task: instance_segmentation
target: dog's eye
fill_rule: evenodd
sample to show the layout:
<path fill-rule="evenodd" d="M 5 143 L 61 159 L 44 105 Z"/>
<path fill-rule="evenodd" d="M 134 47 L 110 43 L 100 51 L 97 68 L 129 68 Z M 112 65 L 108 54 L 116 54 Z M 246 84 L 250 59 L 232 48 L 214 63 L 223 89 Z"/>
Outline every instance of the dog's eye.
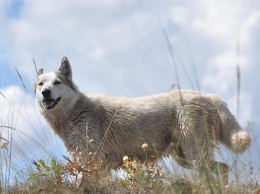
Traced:
<path fill-rule="evenodd" d="M 38 85 L 41 86 L 43 85 L 43 82 L 39 82 Z"/>
<path fill-rule="evenodd" d="M 54 83 L 54 85 L 62 84 L 61 83 L 61 81 L 56 80 Z"/>

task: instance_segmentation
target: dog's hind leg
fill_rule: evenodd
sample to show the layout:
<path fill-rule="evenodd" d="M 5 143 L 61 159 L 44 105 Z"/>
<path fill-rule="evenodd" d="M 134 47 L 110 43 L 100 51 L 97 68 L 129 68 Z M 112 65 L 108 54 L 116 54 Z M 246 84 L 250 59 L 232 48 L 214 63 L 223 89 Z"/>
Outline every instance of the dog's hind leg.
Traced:
<path fill-rule="evenodd" d="M 183 158 L 190 163 L 191 167 L 189 168 L 191 168 L 199 173 L 199 179 L 207 181 L 210 181 L 214 179 L 212 168 L 213 164 L 211 160 L 212 156 L 213 148 L 212 146 L 207 144 L 205 140 L 201 137 L 202 138 L 197 139 L 193 136 L 185 137 L 185 141 L 182 142 L 182 146 L 181 147 L 183 151 Z M 184 166 L 184 167 L 188 168 L 185 166 Z"/>
<path fill-rule="evenodd" d="M 216 178 L 222 182 L 224 186 L 228 184 L 228 178 L 229 166 L 225 163 L 215 161 L 211 161 L 211 170 L 216 176 Z"/>
<path fill-rule="evenodd" d="M 198 172 L 201 179 L 205 181 L 211 181 L 215 182 L 216 180 L 221 182 L 224 186 L 228 184 L 228 177 L 229 167 L 226 163 L 219 162 L 212 160 L 213 156 L 213 152 L 214 146 L 213 148 L 211 144 L 207 144 L 203 139 L 197 139 L 197 141 L 188 140 L 182 148 L 183 150 L 184 156 L 183 156 L 186 160 L 191 162 L 192 166 L 191 168 L 192 168 Z"/>
<path fill-rule="evenodd" d="M 213 176 L 211 168 L 212 164 L 211 160 L 212 156 L 213 150 L 216 146 L 215 136 L 214 129 L 214 123 L 215 115 L 211 113 L 211 110 L 207 106 L 202 103 L 204 102 L 200 102 L 185 104 L 185 106 L 180 110 L 178 119 L 179 123 L 178 129 L 179 133 L 179 141 L 181 149 L 183 152 L 183 157 L 192 164 L 194 169 L 199 172 L 201 179 L 208 181 L 212 180 L 214 176 Z"/>

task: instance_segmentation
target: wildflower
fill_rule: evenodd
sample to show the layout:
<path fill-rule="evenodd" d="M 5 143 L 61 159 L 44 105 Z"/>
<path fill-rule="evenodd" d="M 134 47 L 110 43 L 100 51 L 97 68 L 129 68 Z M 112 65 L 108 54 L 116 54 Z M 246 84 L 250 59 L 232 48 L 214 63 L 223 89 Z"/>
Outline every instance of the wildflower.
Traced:
<path fill-rule="evenodd" d="M 124 162 L 129 160 L 128 156 L 124 156 L 123 159 Z"/>
<path fill-rule="evenodd" d="M 146 143 L 144 143 L 141 148 L 145 151 L 147 150 L 148 146 L 148 144 Z"/>
<path fill-rule="evenodd" d="M 137 164 L 136 160 L 134 160 L 131 162 L 131 166 L 135 171 L 137 168 Z"/>
<path fill-rule="evenodd" d="M 8 142 L 3 142 L 0 147 L 3 148 L 1 149 L 7 148 Z"/>

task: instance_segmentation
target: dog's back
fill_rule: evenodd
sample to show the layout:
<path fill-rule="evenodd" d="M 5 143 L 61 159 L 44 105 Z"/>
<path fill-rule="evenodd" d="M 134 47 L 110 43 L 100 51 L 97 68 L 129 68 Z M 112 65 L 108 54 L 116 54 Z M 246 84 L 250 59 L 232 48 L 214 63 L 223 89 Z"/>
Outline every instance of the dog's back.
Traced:
<path fill-rule="evenodd" d="M 102 147 L 102 152 L 106 154 L 108 161 L 121 161 L 124 155 L 141 159 L 145 157 L 141 148 L 142 143 L 146 143 L 151 146 L 148 150 L 148 155 L 156 156 L 164 154 L 170 144 L 173 143 L 179 146 L 183 153 L 180 153 L 187 159 L 193 160 L 192 155 L 192 148 L 208 145 L 207 149 L 211 149 L 215 147 L 215 142 L 221 142 L 236 152 L 242 152 L 247 148 L 250 142 L 250 138 L 245 132 L 241 132 L 241 128 L 226 106 L 226 104 L 214 95 L 205 95 L 198 92 L 184 90 L 182 91 L 173 91 L 161 94 L 132 99 L 126 98 L 118 98 L 101 95 L 96 95 L 92 97 L 87 97 L 92 105 L 96 110 L 88 111 L 96 114 L 91 116 L 97 121 L 92 121 L 99 123 L 100 127 L 91 127 L 103 129 L 92 132 L 94 133 L 101 133 L 105 147 Z"/>

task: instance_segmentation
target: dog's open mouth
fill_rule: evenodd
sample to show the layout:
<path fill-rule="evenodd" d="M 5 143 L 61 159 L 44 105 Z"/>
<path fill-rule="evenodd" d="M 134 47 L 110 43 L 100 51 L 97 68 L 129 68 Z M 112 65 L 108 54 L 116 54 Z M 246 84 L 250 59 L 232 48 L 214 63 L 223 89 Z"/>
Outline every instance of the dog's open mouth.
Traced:
<path fill-rule="evenodd" d="M 46 98 L 43 100 L 43 104 L 44 108 L 48 110 L 53 108 L 60 102 L 61 98 L 62 97 L 59 97 L 55 100 L 56 99 Z"/>

